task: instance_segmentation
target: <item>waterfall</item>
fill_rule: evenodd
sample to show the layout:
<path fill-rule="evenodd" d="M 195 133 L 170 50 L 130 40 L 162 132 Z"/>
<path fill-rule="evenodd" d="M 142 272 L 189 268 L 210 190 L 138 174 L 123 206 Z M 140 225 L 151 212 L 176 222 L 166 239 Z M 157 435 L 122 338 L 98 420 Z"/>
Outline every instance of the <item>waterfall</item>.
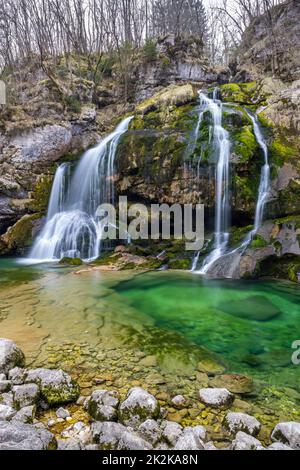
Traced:
<path fill-rule="evenodd" d="M 91 260 L 97 258 L 100 254 L 102 233 L 104 228 L 96 214 L 98 206 L 103 203 L 114 203 L 114 166 L 117 147 L 121 137 L 127 130 L 133 117 L 128 117 L 109 135 L 102 140 L 99 145 L 85 153 L 79 163 L 72 178 L 67 177 L 69 166 L 65 164 L 58 167 L 54 180 L 50 198 L 47 218 L 45 226 L 34 244 L 29 257 L 33 260 L 43 261 L 60 259 L 64 257 L 79 257 L 85 260 Z"/>
<path fill-rule="evenodd" d="M 257 141 L 259 145 L 262 150 L 264 157 L 264 163 L 261 172 L 258 197 L 256 207 L 254 226 L 254 232 L 256 233 L 262 223 L 264 214 L 265 205 L 267 201 L 269 195 L 270 185 L 270 168 L 268 158 L 268 149 L 262 134 L 258 121 L 257 117 L 249 113 L 248 114 L 253 123 L 254 133 Z"/>
<path fill-rule="evenodd" d="M 203 274 L 207 273 L 216 260 L 224 254 L 227 247 L 229 236 L 228 230 L 230 209 L 229 198 L 229 171 L 230 143 L 229 134 L 222 126 L 222 103 L 217 99 L 219 90 L 215 88 L 212 99 L 200 92 L 201 99 L 205 106 L 203 112 L 208 111 L 211 113 L 213 119 L 212 140 L 217 155 L 216 172 L 216 190 L 215 213 L 214 249 L 204 261 L 203 265 L 199 273 Z"/>
<path fill-rule="evenodd" d="M 57 169 L 53 183 L 48 206 L 47 219 L 48 222 L 57 212 L 61 212 L 63 209 L 64 202 L 67 195 L 67 186 L 70 174 L 70 167 L 69 163 L 62 163 Z"/>

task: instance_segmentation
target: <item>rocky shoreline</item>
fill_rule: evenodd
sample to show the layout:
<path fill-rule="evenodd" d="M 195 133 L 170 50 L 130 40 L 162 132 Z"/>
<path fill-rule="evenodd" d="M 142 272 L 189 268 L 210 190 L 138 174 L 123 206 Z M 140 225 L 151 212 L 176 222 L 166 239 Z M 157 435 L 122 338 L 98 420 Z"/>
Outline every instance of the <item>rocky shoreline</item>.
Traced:
<path fill-rule="evenodd" d="M 0 450 L 146 450 L 156 449 L 161 450 L 290 450 L 300 449 L 300 422 L 279 422 L 271 432 L 268 444 L 262 443 L 259 437 L 263 426 L 257 418 L 246 413 L 233 411 L 238 395 L 223 387 L 208 387 L 199 389 L 197 398 L 199 410 L 224 416 L 219 433 L 212 433 L 210 428 L 202 425 L 184 426 L 168 418 L 167 410 L 160 403 L 159 399 L 140 386 L 133 387 L 128 390 L 125 398 L 121 398 L 118 390 L 106 389 L 99 387 L 88 396 L 81 395 L 79 385 L 63 370 L 41 368 L 31 369 L 25 368 L 25 355 L 15 343 L 7 339 L 0 339 Z M 171 398 L 171 405 L 179 412 L 189 406 L 184 395 L 176 395 Z"/>

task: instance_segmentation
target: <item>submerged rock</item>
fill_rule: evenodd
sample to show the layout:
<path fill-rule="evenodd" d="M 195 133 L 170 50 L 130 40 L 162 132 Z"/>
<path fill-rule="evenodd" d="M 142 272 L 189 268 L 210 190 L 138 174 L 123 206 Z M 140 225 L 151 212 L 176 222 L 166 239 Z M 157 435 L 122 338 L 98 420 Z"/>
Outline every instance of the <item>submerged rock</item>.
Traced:
<path fill-rule="evenodd" d="M 32 425 L 19 423 L 15 422 L 11 423 L 3 421 L 2 423 L 0 420 L 0 450 L 40 450 L 55 449 L 56 445 L 56 440 L 53 434 L 44 429 L 38 428 Z"/>
<path fill-rule="evenodd" d="M 277 442 L 281 442 L 282 444 L 286 444 L 294 449 L 300 449 L 300 423 L 296 422 L 284 422 L 276 425 L 271 435 L 271 440 Z"/>
<path fill-rule="evenodd" d="M 229 408 L 234 400 L 234 395 L 225 388 L 203 388 L 205 389 L 200 389 L 199 393 L 200 399 L 204 404 L 212 407 L 221 408 Z"/>
<path fill-rule="evenodd" d="M 243 299 L 236 300 L 232 300 L 229 302 L 224 302 L 216 307 L 222 311 L 238 317 L 247 319 L 251 320 L 262 321 L 267 321 L 272 319 L 278 316 L 282 313 L 278 307 L 265 297 L 261 295 L 253 295 Z"/>
<path fill-rule="evenodd" d="M 230 392 L 240 394 L 245 394 L 250 393 L 253 389 L 253 379 L 249 377 L 237 374 L 225 374 L 216 377 L 210 380 L 210 385 L 217 387 L 223 387 L 227 388 Z"/>
<path fill-rule="evenodd" d="M 25 363 L 25 357 L 23 353 L 19 347 L 12 341 L 4 338 L 0 338 L 0 373 L 8 373 L 10 369 L 14 368 L 14 367 L 18 366 L 22 367 Z"/>
<path fill-rule="evenodd" d="M 160 413 L 160 407 L 155 397 L 145 390 L 139 387 L 136 387 L 129 390 L 126 400 L 122 403 L 119 409 L 120 418 L 123 423 L 130 426 L 136 427 L 148 418 L 158 418 Z"/>
<path fill-rule="evenodd" d="M 226 416 L 224 420 L 224 424 L 229 430 L 232 434 L 236 434 L 238 431 L 242 431 L 253 436 L 257 436 L 261 428 L 261 424 L 256 418 L 249 415 L 245 413 L 229 412 Z"/>

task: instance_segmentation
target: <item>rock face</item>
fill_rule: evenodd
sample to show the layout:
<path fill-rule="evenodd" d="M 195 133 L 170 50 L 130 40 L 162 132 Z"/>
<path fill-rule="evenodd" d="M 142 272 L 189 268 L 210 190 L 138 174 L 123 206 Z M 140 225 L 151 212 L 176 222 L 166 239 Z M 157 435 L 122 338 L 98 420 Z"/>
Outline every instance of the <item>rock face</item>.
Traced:
<path fill-rule="evenodd" d="M 202 403 L 209 406 L 219 408 L 228 408 L 232 404 L 234 399 L 234 395 L 224 388 L 207 388 L 203 389 L 200 389 L 199 394 L 200 399 Z"/>
<path fill-rule="evenodd" d="M 160 413 L 160 408 L 158 403 L 155 397 L 140 387 L 136 387 L 129 390 L 126 400 L 122 403 L 119 409 L 120 418 L 123 423 L 129 426 L 136 427 L 144 421 L 149 418 L 157 418 Z"/>
<path fill-rule="evenodd" d="M 260 73 L 272 73 L 290 80 L 296 80 L 300 78 L 299 61 L 300 63 L 300 28 L 298 19 L 300 15 L 300 6 L 298 0 L 292 0 L 276 7 L 272 9 L 272 19 L 266 14 L 255 19 L 245 33 L 243 42 L 240 48 L 240 58 L 243 69 L 249 69 L 254 65 L 259 68 Z"/>
<path fill-rule="evenodd" d="M 0 373 L 8 373 L 9 370 L 17 366 L 24 366 L 25 362 L 25 358 L 23 353 L 13 341 L 6 339 L 0 338 Z"/>
<path fill-rule="evenodd" d="M 44 429 L 36 428 L 33 426 L 20 423 L 9 423 L 4 421 L 0 421 L 0 450 L 40 450 L 55 449 L 56 445 L 55 437 L 48 431 Z"/>

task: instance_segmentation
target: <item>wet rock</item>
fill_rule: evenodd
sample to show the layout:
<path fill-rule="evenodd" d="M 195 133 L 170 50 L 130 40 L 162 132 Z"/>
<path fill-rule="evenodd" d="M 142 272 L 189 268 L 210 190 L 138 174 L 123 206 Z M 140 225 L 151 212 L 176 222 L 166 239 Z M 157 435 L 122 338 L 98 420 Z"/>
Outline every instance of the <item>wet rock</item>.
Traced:
<path fill-rule="evenodd" d="M 164 421 L 162 427 L 163 431 L 162 432 L 162 436 L 166 441 L 166 442 L 172 446 L 175 446 L 176 443 L 181 435 L 182 435 L 183 429 L 181 425 L 175 422 L 169 421 Z"/>
<path fill-rule="evenodd" d="M 267 447 L 267 450 L 295 450 L 290 447 L 284 444 L 277 442 L 279 443 L 275 442 L 277 443 L 272 443 L 271 445 Z"/>
<path fill-rule="evenodd" d="M 148 419 L 140 425 L 138 429 L 138 430 L 142 437 L 149 441 L 152 445 L 154 445 L 160 440 L 162 433 L 162 432 L 158 424 L 155 420 L 151 419 Z"/>
<path fill-rule="evenodd" d="M 262 450 L 264 449 L 260 441 L 252 436 L 249 435 L 241 431 L 239 431 L 236 436 L 231 445 L 231 450 Z"/>
<path fill-rule="evenodd" d="M 186 399 L 182 395 L 178 395 L 174 397 L 173 397 L 171 401 L 172 405 L 176 408 L 181 409 L 186 407 Z"/>
<path fill-rule="evenodd" d="M 126 427 L 119 423 L 109 422 L 97 422 L 92 424 L 91 429 L 92 435 L 95 442 L 98 443 L 101 450 L 148 450 L 152 448 L 150 444 L 140 437 L 134 433 L 128 430 Z"/>
<path fill-rule="evenodd" d="M 0 422 L 0 450 L 41 450 L 54 449 L 56 446 L 56 440 L 53 434 L 44 429 L 38 428 L 32 425 L 20 423 L 11 423 L 3 421 L 4 422 Z"/>
<path fill-rule="evenodd" d="M 123 423 L 130 426 L 135 427 L 139 426 L 142 422 L 149 418 L 155 419 L 159 417 L 160 411 L 160 407 L 156 398 L 145 390 L 139 387 L 134 387 L 128 391 L 126 400 L 122 403 L 119 409 L 120 418 Z"/>
<path fill-rule="evenodd" d="M 5 420 L 9 420 L 15 415 L 17 411 L 13 408 L 7 405 L 1 404 L 0 405 L 0 421 Z"/>
<path fill-rule="evenodd" d="M 8 380 L 0 380 L 0 393 L 9 392 L 11 388 L 11 382 Z"/>
<path fill-rule="evenodd" d="M 225 408 L 223 409 L 229 408 L 232 404 L 234 400 L 234 395 L 225 388 L 207 388 L 203 389 L 200 389 L 199 394 L 200 399 L 202 403 L 209 406 L 219 408 Z"/>
<path fill-rule="evenodd" d="M 236 434 L 238 431 L 242 431 L 248 434 L 253 436 L 257 436 L 261 428 L 261 424 L 256 418 L 244 413 L 233 412 L 229 412 L 226 416 L 224 420 L 224 424 L 229 430 L 232 434 Z"/>
<path fill-rule="evenodd" d="M 201 438 L 201 436 L 205 435 L 203 426 L 196 426 L 194 427 L 189 427 L 184 429 L 182 434 L 177 441 L 175 446 L 174 449 L 177 450 L 203 450 L 204 448 L 204 444 Z M 202 430 L 198 429 L 196 428 L 202 428 Z"/>
<path fill-rule="evenodd" d="M 117 420 L 117 407 L 119 403 L 119 398 L 118 393 L 114 391 L 102 390 L 97 390 L 92 393 L 90 398 L 87 403 L 86 407 L 89 413 L 95 420 L 100 421 L 113 421 Z"/>
<path fill-rule="evenodd" d="M 15 414 L 11 421 L 14 422 L 20 422 L 26 424 L 32 424 L 35 417 L 36 411 L 36 407 L 37 406 L 33 405 L 31 406 L 26 406 L 24 407 Z"/>
<path fill-rule="evenodd" d="M 4 338 L 0 338 L 0 372 L 5 374 L 9 372 L 9 370 L 17 366 L 24 366 L 25 362 L 25 357 L 23 353 L 19 347 L 12 341 Z"/>
<path fill-rule="evenodd" d="M 26 376 L 27 370 L 19 367 L 15 367 L 9 371 L 8 376 L 9 380 L 15 385 L 20 385 L 24 384 Z"/>
<path fill-rule="evenodd" d="M 70 417 L 70 415 L 69 411 L 61 407 L 56 411 L 56 415 L 58 418 L 67 419 L 65 418 Z"/>
<path fill-rule="evenodd" d="M 157 359 L 155 355 L 150 355 L 143 358 L 141 359 L 139 363 L 141 366 L 146 367 L 155 367 L 157 364 Z"/>
<path fill-rule="evenodd" d="M 34 369 L 28 371 L 26 379 L 26 383 L 35 383 L 39 386 L 42 399 L 50 406 L 76 401 L 79 395 L 79 390 L 78 385 L 74 382 L 70 376 L 61 370 L 54 370 L 40 368 Z"/>
<path fill-rule="evenodd" d="M 225 371 L 225 367 L 221 364 L 220 364 L 211 358 L 204 358 L 198 363 L 197 367 L 200 373 L 201 372 L 206 374 L 209 376 L 214 376 L 220 374 L 221 374 Z"/>
<path fill-rule="evenodd" d="M 245 299 L 233 300 L 229 302 L 224 302 L 220 305 L 218 305 L 218 309 L 237 317 L 244 318 L 251 320 L 262 321 L 267 321 L 272 319 L 278 316 L 282 313 L 280 309 L 268 299 L 261 295 L 252 295 L 254 296 L 249 296 Z"/>
<path fill-rule="evenodd" d="M 284 422 L 276 425 L 271 435 L 271 439 L 276 442 L 280 442 L 289 446 L 295 449 L 300 449 L 300 423 L 296 422 Z"/>
<path fill-rule="evenodd" d="M 39 396 L 39 388 L 36 384 L 32 383 L 33 384 L 15 385 L 12 390 L 14 403 L 14 406 L 18 409 L 36 404 L 38 400 Z"/>
<path fill-rule="evenodd" d="M 210 380 L 210 385 L 216 387 L 224 387 L 233 393 L 241 394 L 245 394 L 249 393 L 253 391 L 253 379 L 249 377 L 237 374 L 225 374 L 214 378 Z"/>

